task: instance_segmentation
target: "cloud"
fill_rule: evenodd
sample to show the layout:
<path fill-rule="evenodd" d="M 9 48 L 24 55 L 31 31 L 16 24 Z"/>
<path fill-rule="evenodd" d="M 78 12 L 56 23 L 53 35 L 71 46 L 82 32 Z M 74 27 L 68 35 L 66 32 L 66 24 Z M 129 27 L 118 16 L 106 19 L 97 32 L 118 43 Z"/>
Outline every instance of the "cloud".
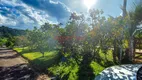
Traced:
<path fill-rule="evenodd" d="M 84 12 L 82 13 L 87 12 L 87 7 L 84 5 L 83 0 L 53 0 L 55 1 L 59 1 L 67 5 L 67 7 L 68 7 L 72 10 L 70 11 L 81 13 L 79 12 Z"/>
<path fill-rule="evenodd" d="M 16 28 L 24 29 L 29 28 L 27 29 L 31 29 L 35 26 L 39 27 L 41 25 L 45 23 L 45 22 L 56 23 L 60 22 L 64 24 L 68 21 L 69 17 L 70 16 L 73 11 L 74 13 L 74 11 L 78 13 L 84 10 L 83 6 L 84 6 L 81 0 L 72 0 L 74 1 L 66 0 L 0 0 L 0 17 L 1 23 L 0 21 L 0 26 L 3 25 Z M 8 21 L 9 23 L 6 22 Z"/>
<path fill-rule="evenodd" d="M 49 16 L 50 14 L 51 17 L 55 17 L 57 20 L 58 21 L 60 22 L 60 20 L 65 19 L 69 17 L 71 12 L 69 8 L 63 3 L 59 1 L 47 0 L 33 0 L 35 1 L 31 0 L 22 0 L 25 4 L 29 5 L 37 9 L 39 9 L 47 12 Z"/>
<path fill-rule="evenodd" d="M 46 22 L 55 23 L 57 23 L 57 21 L 54 17 L 52 20 L 52 17 L 48 15 L 48 13 L 46 11 L 37 9 L 31 6 L 26 5 L 26 4 L 19 0 L 1 0 L 0 7 L 0 25 L 3 25 L 16 28 L 25 29 L 32 29 L 34 25 L 35 26 L 39 26 L 38 27 Z"/>
<path fill-rule="evenodd" d="M 15 26 L 16 24 L 17 23 L 13 21 L 13 20 L 1 15 L 0 16 L 0 25 L 8 25 Z"/>

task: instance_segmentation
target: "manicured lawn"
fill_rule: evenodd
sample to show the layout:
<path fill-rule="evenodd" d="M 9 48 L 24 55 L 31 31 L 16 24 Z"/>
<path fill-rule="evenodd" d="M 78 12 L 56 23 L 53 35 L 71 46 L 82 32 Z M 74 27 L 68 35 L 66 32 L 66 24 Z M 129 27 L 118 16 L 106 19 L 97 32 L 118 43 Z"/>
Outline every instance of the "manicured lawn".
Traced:
<path fill-rule="evenodd" d="M 36 68 L 41 69 L 39 70 L 43 70 L 47 68 L 53 64 L 53 63 L 57 62 L 58 56 L 57 52 L 58 53 L 59 52 L 55 51 L 45 52 L 45 56 L 43 58 L 42 55 L 40 52 L 33 51 L 29 51 L 28 48 L 25 48 L 24 50 L 21 48 L 14 48 L 14 50 L 15 50 L 21 54 L 25 59 L 29 60 L 29 61 L 32 65 L 33 66 Z"/>
<path fill-rule="evenodd" d="M 21 52 L 23 51 L 23 48 L 15 48 L 13 49 L 20 53 Z"/>

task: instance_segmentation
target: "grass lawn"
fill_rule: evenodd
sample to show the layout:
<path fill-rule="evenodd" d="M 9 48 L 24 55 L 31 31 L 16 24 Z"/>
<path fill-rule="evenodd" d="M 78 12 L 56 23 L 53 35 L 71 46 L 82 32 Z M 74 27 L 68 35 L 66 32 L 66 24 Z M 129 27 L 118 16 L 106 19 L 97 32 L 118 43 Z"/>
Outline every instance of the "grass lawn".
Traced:
<path fill-rule="evenodd" d="M 76 77 L 75 77 L 78 71 L 79 67 L 79 66 L 76 65 L 75 67 L 75 64 L 73 65 L 67 65 L 63 64 L 59 66 L 60 65 L 56 66 L 52 66 L 52 64 L 56 63 L 55 62 L 59 61 L 59 60 L 58 56 L 59 58 L 57 51 L 55 51 L 45 52 L 45 57 L 42 57 L 42 54 L 40 52 L 32 51 L 28 51 L 28 48 L 25 48 L 24 50 L 21 48 L 14 48 L 14 50 L 16 50 L 18 52 L 24 57 L 29 60 L 32 65 L 33 66 L 41 70 L 48 70 L 54 73 L 55 74 L 56 74 L 61 71 L 60 75 L 63 75 L 67 73 L 71 70 L 71 71 L 70 75 L 71 74 L 69 78 L 78 78 Z M 92 61 L 90 65 L 93 70 L 93 71 L 96 76 L 102 71 L 106 68 L 100 65 L 96 62 Z M 107 57 L 108 62 L 109 60 L 111 63 L 113 59 L 112 58 L 112 52 L 110 51 L 107 52 L 109 53 L 105 55 L 102 51 L 100 51 L 100 55 L 103 60 L 102 62 L 105 66 L 106 62 L 105 61 Z M 106 58 L 105 57 L 106 55 Z"/>
<path fill-rule="evenodd" d="M 50 66 L 54 63 L 57 62 L 58 56 L 57 51 L 55 51 L 45 52 L 45 56 L 43 58 L 42 55 L 40 52 L 28 51 L 28 48 L 25 48 L 23 51 L 23 48 L 14 48 L 14 50 L 15 50 L 22 55 L 25 59 L 29 60 L 29 61 L 32 65 L 33 66 L 38 69 L 43 70 L 44 70 Z"/>

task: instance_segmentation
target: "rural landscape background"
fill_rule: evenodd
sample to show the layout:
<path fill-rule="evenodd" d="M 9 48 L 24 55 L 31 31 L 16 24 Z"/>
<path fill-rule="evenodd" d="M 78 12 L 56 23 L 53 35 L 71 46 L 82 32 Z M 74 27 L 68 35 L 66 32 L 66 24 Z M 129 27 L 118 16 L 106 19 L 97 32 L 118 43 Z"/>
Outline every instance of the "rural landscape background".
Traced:
<path fill-rule="evenodd" d="M 23 0 L 0 0 L 0 60 L 1 58 L 0 67 L 0 79 L 19 80 L 24 80 L 26 79 L 31 80 L 35 79 L 44 80 L 51 78 L 55 78 L 58 80 L 93 80 L 105 69 L 109 67 L 117 65 L 130 64 L 137 64 L 142 63 L 142 4 L 142 0 L 113 0 L 108 1 L 110 3 L 105 3 L 106 1 L 102 0 L 77 0 L 79 1 L 71 0 Z M 19 59 L 23 58 L 25 62 L 24 61 L 25 68 L 20 68 L 23 64 Z M 29 76 L 23 78 L 24 74 L 29 74 Z M 9 73 L 9 75 L 5 76 L 3 75 Z M 7 62 L 3 62 L 6 58 Z M 18 75 L 22 73 L 23 76 Z M 26 72 L 20 72 L 24 70 Z M 13 69 L 17 69 L 17 71 Z"/>

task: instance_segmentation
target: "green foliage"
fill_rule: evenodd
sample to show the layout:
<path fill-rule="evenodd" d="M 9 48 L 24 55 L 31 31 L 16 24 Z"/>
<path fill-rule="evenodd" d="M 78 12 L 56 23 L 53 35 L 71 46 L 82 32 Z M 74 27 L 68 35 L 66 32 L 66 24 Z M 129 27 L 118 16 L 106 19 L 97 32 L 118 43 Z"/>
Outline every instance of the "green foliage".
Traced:
<path fill-rule="evenodd" d="M 15 38 L 13 36 L 9 35 L 7 38 L 7 42 L 5 43 L 6 47 L 11 48 L 13 48 L 15 44 Z"/>
<path fill-rule="evenodd" d="M 90 65 L 92 67 L 93 71 L 96 76 L 100 74 L 99 73 L 105 69 L 105 68 L 100 65 L 96 62 L 92 61 Z"/>
<path fill-rule="evenodd" d="M 10 41 L 8 41 L 7 43 L 6 41 L 6 45 L 5 43 L 6 47 L 13 47 L 14 45 L 15 44 Z"/>
<path fill-rule="evenodd" d="M 57 29 L 54 25 L 54 27 L 48 23 L 46 23 L 39 29 L 38 30 L 35 26 L 34 30 L 30 31 L 28 31 L 27 38 L 29 42 L 29 46 L 31 49 L 35 49 L 42 53 L 44 57 L 44 52 L 48 50 L 49 51 L 55 49 L 55 48 L 57 45 L 58 44 L 56 40 L 54 39 L 56 35 L 57 37 L 58 34 Z"/>
<path fill-rule="evenodd" d="M 26 31 L 24 30 L 15 29 L 6 27 L 5 26 L 1 26 L 0 29 L 0 38 L 1 36 L 0 42 L 0 46 L 4 46 L 4 45 L 9 48 L 10 48 L 14 47 L 15 43 L 15 36 L 24 35 L 25 35 Z"/>
<path fill-rule="evenodd" d="M 78 66 L 74 60 L 71 59 L 67 62 L 60 62 L 59 65 L 55 65 L 52 67 L 51 67 L 47 69 L 55 75 L 60 77 L 59 78 L 63 79 L 61 80 L 67 80 L 65 79 L 72 80 L 77 80 L 78 78 L 77 74 L 79 66 Z"/>
<path fill-rule="evenodd" d="M 26 36 L 15 36 L 15 46 L 22 47 L 24 48 L 25 47 L 28 45 L 28 40 Z"/>
<path fill-rule="evenodd" d="M 4 46 L 6 44 L 7 40 L 7 38 L 0 38 L 0 46 Z"/>
<path fill-rule="evenodd" d="M 137 6 L 134 11 L 135 12 L 129 12 L 131 13 L 127 16 L 125 11 L 125 16 L 121 16 L 115 17 L 110 16 L 106 19 L 103 15 L 103 11 L 93 9 L 89 11 L 89 16 L 87 20 L 86 21 L 86 17 L 83 14 L 79 15 L 76 13 L 72 13 L 68 22 L 65 26 L 65 28 L 61 28 L 60 25 L 50 24 L 51 23 L 46 23 L 43 25 L 38 30 L 35 26 L 34 30 L 29 30 L 25 40 L 24 39 L 25 43 L 20 43 L 20 45 L 26 44 L 26 43 L 30 46 L 28 46 L 31 50 L 35 50 L 37 51 L 25 52 L 21 51 L 23 50 L 17 49 L 17 50 L 22 53 L 23 56 L 30 60 L 33 65 L 34 63 L 34 66 L 39 67 L 44 70 L 48 67 L 50 66 L 51 67 L 47 69 L 60 79 L 65 80 L 76 80 L 81 78 L 83 73 L 85 72 L 85 75 L 88 73 L 94 73 L 93 77 L 98 75 L 105 67 L 111 66 L 115 64 L 121 63 L 122 58 L 124 58 L 124 53 L 123 49 L 128 48 L 130 42 L 128 38 L 132 37 L 132 33 L 136 30 L 136 27 L 142 19 L 141 18 L 141 6 Z M 10 46 L 13 45 L 14 41 L 12 38 L 8 38 L 10 42 L 9 41 L 6 45 Z M 86 79 L 92 79 L 92 75 L 91 77 L 87 75 L 82 78 Z M 60 63 L 53 65 L 55 66 L 51 66 L 56 60 Z M 54 49 L 58 49 L 59 53 L 54 52 Z M 64 61 L 59 59 L 59 54 L 61 59 L 64 58 L 66 59 Z M 55 37 L 60 37 L 56 41 Z M 83 39 L 77 39 L 77 37 L 81 38 Z M 47 51 L 52 51 L 50 52 L 52 53 L 48 52 Z M 20 38 L 17 39 L 20 40 Z M 136 19 L 139 18 L 138 20 Z M 52 54 L 55 53 L 57 54 Z M 45 57 L 40 57 L 43 56 Z"/>
<path fill-rule="evenodd" d="M 142 15 L 141 17 L 142 11 L 142 6 L 140 5 L 142 5 L 141 1 L 140 3 L 136 3 L 134 9 L 133 13 L 131 17 L 131 18 L 134 22 L 134 24 L 138 25 L 138 23 L 139 25 L 142 20 Z"/>
<path fill-rule="evenodd" d="M 113 59 L 112 55 L 113 57 L 112 50 L 108 50 L 105 54 L 101 49 L 99 53 L 100 56 L 103 60 L 104 61 L 108 62 L 106 61 L 112 61 L 113 63 Z"/>
<path fill-rule="evenodd" d="M 24 30 L 15 29 L 6 27 L 5 26 L 1 26 L 0 29 L 0 36 L 3 37 L 7 37 L 9 35 L 16 36 L 25 35 L 26 33 L 26 31 Z"/>
<path fill-rule="evenodd" d="M 89 69 L 85 71 L 85 69 L 84 69 L 85 67 L 89 68 L 88 65 L 94 60 L 99 64 L 100 64 L 106 67 L 105 64 L 106 63 L 112 61 L 112 63 L 117 60 L 113 60 L 112 55 L 110 55 L 111 57 L 112 58 L 107 59 L 107 54 L 109 54 L 113 52 L 108 53 L 109 50 L 111 47 L 123 45 L 122 40 L 123 42 L 123 37 L 122 33 L 124 29 L 123 28 L 123 27 L 125 24 L 121 17 L 114 18 L 110 17 L 107 21 L 102 15 L 103 12 L 98 10 L 91 10 L 90 13 L 90 18 L 92 22 L 88 24 L 90 24 L 92 28 L 93 29 L 90 29 L 83 16 L 84 15 L 78 15 L 74 13 L 72 14 L 69 22 L 66 26 L 64 32 L 63 30 L 61 36 L 80 36 L 85 38 L 81 40 L 77 40 L 76 38 L 66 39 L 68 40 L 62 40 L 62 42 L 59 41 L 62 46 L 61 53 L 65 54 L 68 53 L 70 58 L 71 56 L 75 62 L 79 65 L 79 69 L 78 71 L 82 71 L 80 73 L 84 72 L 88 72 Z M 59 69 L 61 70 L 58 75 L 62 77 L 59 78 L 67 77 L 65 78 L 68 79 L 70 78 L 65 76 L 70 76 L 69 72 L 70 67 L 68 67 L 67 70 Z M 64 68 L 65 62 L 64 64 L 56 66 L 57 70 L 59 70 L 58 67 Z M 103 51 L 105 58 L 104 60 L 100 54 L 102 54 Z M 96 73 L 94 74 L 98 74 L 101 70 L 102 69 L 95 71 Z M 54 75 L 56 73 L 56 69 L 55 72 L 54 72 L 53 68 L 51 71 L 53 71 Z M 115 54 L 119 54 L 119 52 L 115 52 Z M 70 60 L 68 59 L 65 61 L 67 62 Z M 109 64 L 111 65 L 106 65 L 109 66 L 114 64 Z M 79 70 L 82 69 L 84 70 L 84 71 Z M 84 67 L 82 68 L 82 66 L 86 66 Z M 118 47 L 114 48 L 117 49 Z M 113 44 L 116 43 L 116 45 Z M 64 57 L 64 56 L 65 55 L 61 56 Z M 115 56 L 118 57 L 118 55 Z M 99 51 L 101 50 L 102 52 Z M 112 60 L 108 60 L 110 59 Z M 65 67 L 67 67 L 66 65 Z"/>

